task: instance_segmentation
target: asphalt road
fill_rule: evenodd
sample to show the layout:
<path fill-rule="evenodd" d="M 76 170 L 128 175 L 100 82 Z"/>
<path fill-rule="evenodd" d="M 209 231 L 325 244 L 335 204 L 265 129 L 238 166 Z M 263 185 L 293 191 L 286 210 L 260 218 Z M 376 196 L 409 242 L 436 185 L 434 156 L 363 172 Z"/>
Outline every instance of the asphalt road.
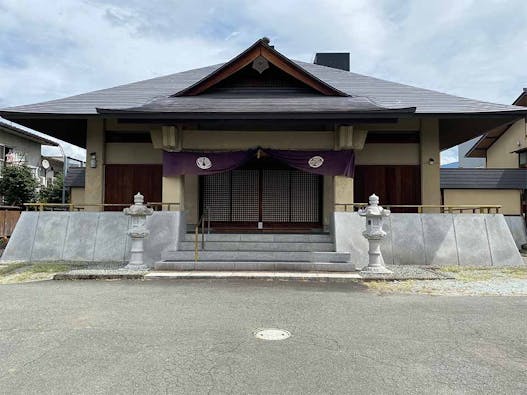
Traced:
<path fill-rule="evenodd" d="M 439 297 L 408 295 L 381 296 L 363 289 L 361 285 L 266 282 L 167 282 L 113 281 L 47 282 L 0 286 L 0 393 L 10 394 L 53 393 L 268 393 L 340 393 L 527 393 L 527 297 Z M 253 337 L 254 329 L 266 327 L 284 328 L 293 334 L 288 340 L 264 341 Z"/>

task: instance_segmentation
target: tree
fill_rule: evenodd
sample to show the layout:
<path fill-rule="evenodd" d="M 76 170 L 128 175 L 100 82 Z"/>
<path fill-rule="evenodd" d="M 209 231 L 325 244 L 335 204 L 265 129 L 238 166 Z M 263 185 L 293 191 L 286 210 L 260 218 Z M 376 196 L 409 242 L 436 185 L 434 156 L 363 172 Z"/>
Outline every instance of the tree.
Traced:
<path fill-rule="evenodd" d="M 62 203 L 62 192 L 64 179 L 63 178 L 63 174 L 58 174 L 55 178 L 52 184 L 48 186 L 41 189 L 39 195 L 39 201 L 45 203 Z M 68 201 L 67 190 L 65 195 L 66 202 Z"/>
<path fill-rule="evenodd" d="M 0 180 L 0 194 L 4 199 L 4 203 L 8 205 L 21 206 L 25 203 L 34 202 L 37 195 L 38 182 L 33 175 L 31 170 L 25 165 L 14 165 L 4 167 L 2 171 L 2 177 Z"/>

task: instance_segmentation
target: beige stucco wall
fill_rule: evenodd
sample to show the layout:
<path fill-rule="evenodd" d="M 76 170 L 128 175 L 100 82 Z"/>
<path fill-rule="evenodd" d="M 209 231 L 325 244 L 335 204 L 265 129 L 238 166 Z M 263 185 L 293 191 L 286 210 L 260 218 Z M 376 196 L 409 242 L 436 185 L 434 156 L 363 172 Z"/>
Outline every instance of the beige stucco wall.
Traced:
<path fill-rule="evenodd" d="M 162 203 L 179 203 L 178 209 L 185 209 L 184 182 L 184 176 L 177 176 L 173 177 L 162 177 Z"/>
<path fill-rule="evenodd" d="M 82 187 L 72 187 L 70 190 L 70 203 L 75 204 L 84 204 L 85 202 L 85 189 Z"/>
<path fill-rule="evenodd" d="M 87 124 L 87 145 L 86 143 L 87 160 L 85 184 L 85 203 L 94 204 L 98 204 L 103 203 L 104 177 L 104 167 L 105 149 L 104 138 L 103 119 L 88 119 Z M 97 168 L 90 168 L 90 155 L 93 151 L 97 155 Z M 92 208 L 91 210 L 96 210 Z"/>
<path fill-rule="evenodd" d="M 334 145 L 334 132 L 330 131 L 325 132 L 279 131 L 206 131 L 202 130 L 196 131 L 185 130 L 183 134 L 183 149 L 188 150 L 210 149 L 223 150 L 243 150 L 260 146 L 264 148 L 287 149 L 333 149 Z"/>
<path fill-rule="evenodd" d="M 519 190 L 477 189 L 449 189 L 443 191 L 444 201 L 444 205 L 502 205 L 502 213 L 506 215 L 517 215 L 521 214 L 521 191 Z"/>
<path fill-rule="evenodd" d="M 419 148 L 419 144 L 391 144 L 377 143 L 375 144 L 365 144 L 363 150 L 356 151 L 356 164 L 359 165 L 411 165 L 419 165 L 419 159 L 420 155 Z"/>
<path fill-rule="evenodd" d="M 518 168 L 518 154 L 510 152 L 527 147 L 526 133 L 525 120 L 523 119 L 514 123 L 487 151 L 487 168 Z"/>
<path fill-rule="evenodd" d="M 158 149 L 154 149 L 152 143 L 106 143 L 106 149 L 105 164 L 162 164 L 162 150 Z"/>

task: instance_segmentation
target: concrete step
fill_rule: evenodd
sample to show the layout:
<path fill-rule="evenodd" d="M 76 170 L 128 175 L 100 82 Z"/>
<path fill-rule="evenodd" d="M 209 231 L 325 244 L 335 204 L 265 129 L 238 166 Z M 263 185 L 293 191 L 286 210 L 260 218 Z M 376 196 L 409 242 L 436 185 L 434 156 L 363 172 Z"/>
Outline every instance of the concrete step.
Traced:
<path fill-rule="evenodd" d="M 327 234 L 240 234 L 218 233 L 213 233 L 209 234 L 205 234 L 205 241 L 238 242 L 333 242 L 331 235 Z M 195 235 L 191 233 L 186 233 L 183 241 L 194 242 Z M 198 236 L 201 240 L 201 235 Z"/>
<path fill-rule="evenodd" d="M 350 262 L 350 253 L 325 252 L 304 252 L 306 251 L 299 252 L 267 251 L 263 252 L 245 251 L 218 251 L 207 250 L 203 251 L 199 251 L 199 261 L 222 261 L 237 262 L 242 261 L 265 262 Z M 162 254 L 163 261 L 194 261 L 194 251 L 168 251 Z"/>
<path fill-rule="evenodd" d="M 352 272 L 356 269 L 352 263 L 318 262 L 289 262 L 285 261 L 277 262 L 249 261 L 199 261 L 196 263 L 193 261 L 160 261 L 155 264 L 155 270 L 188 271 L 257 271 L 274 272 L 278 271 L 295 272 Z"/>
<path fill-rule="evenodd" d="M 270 242 L 232 241 L 206 241 L 205 246 L 205 250 L 220 251 L 252 251 L 256 252 L 267 251 L 301 252 L 312 251 L 327 252 L 334 251 L 334 244 L 331 242 Z M 179 251 L 194 251 L 195 247 L 194 241 L 184 241 L 179 243 Z M 201 240 L 198 245 L 198 248 L 201 248 Z"/>

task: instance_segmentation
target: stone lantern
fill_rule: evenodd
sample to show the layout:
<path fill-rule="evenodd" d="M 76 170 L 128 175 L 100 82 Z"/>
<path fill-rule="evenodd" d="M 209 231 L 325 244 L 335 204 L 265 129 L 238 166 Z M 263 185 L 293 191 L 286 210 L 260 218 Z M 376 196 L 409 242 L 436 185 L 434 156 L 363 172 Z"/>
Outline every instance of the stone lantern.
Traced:
<path fill-rule="evenodd" d="M 127 233 L 131 238 L 131 242 L 130 259 L 128 265 L 124 268 L 132 270 L 147 270 L 148 268 L 144 263 L 144 240 L 149 234 L 149 232 L 145 225 L 146 223 L 146 217 L 153 214 L 153 209 L 147 207 L 144 203 L 144 196 L 138 192 L 134 197 L 134 204 L 123 210 L 125 215 L 131 216 L 131 222 L 130 227 Z"/>
<path fill-rule="evenodd" d="M 368 250 L 369 264 L 361 270 L 365 272 L 378 273 L 393 273 L 385 267 L 380 248 L 381 240 L 386 236 L 386 232 L 382 229 L 384 220 L 384 218 L 390 215 L 390 211 L 378 205 L 379 201 L 379 197 L 373 194 L 369 197 L 369 206 L 359 210 L 358 214 L 366 218 L 366 230 L 361 234 L 368 240 L 369 246 Z"/>

